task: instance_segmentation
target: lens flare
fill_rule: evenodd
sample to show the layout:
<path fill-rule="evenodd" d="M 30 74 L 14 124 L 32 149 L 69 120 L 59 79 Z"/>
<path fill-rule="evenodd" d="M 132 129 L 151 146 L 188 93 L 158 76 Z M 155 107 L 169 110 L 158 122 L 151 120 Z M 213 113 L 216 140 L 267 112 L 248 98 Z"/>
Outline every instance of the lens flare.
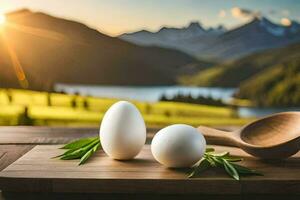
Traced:
<path fill-rule="evenodd" d="M 4 24 L 6 21 L 6 20 L 5 16 L 0 14 L 0 25 Z"/>

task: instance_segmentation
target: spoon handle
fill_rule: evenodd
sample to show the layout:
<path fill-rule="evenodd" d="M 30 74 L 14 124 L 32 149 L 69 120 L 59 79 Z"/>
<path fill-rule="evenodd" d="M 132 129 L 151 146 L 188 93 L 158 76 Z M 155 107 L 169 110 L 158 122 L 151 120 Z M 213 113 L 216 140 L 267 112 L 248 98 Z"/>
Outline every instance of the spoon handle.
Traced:
<path fill-rule="evenodd" d="M 230 136 L 231 132 L 229 132 L 218 130 L 216 129 L 203 126 L 199 126 L 198 129 L 204 136 L 207 142 L 207 144 L 221 145 L 228 146 L 238 146 L 237 142 L 233 139 Z"/>

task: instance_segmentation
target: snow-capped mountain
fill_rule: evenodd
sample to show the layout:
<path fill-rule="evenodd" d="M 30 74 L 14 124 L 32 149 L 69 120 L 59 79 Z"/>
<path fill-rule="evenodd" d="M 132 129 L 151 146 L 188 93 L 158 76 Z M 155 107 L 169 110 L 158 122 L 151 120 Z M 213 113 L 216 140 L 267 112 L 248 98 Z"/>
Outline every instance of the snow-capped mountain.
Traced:
<path fill-rule="evenodd" d="M 193 54 L 195 46 L 194 46 L 193 42 L 195 39 L 198 40 L 201 38 L 209 40 L 218 36 L 222 34 L 226 31 L 223 26 L 219 26 L 216 28 L 210 28 L 206 29 L 201 26 L 199 22 L 192 22 L 187 26 L 182 28 L 166 27 L 162 27 L 158 32 L 152 32 L 144 30 L 131 33 L 128 33 L 120 35 L 119 38 L 140 45 L 152 46 L 152 45 L 165 47 L 178 49 L 188 53 Z"/>
<path fill-rule="evenodd" d="M 300 29 L 298 23 L 294 22 L 289 26 L 284 26 L 277 24 L 273 23 L 265 18 L 255 18 L 250 22 L 239 27 L 229 31 L 219 36 L 214 40 L 206 43 L 207 46 L 198 51 L 198 56 L 203 57 L 216 59 L 223 60 L 230 60 L 237 59 L 246 55 L 267 49 L 274 48 L 282 47 L 292 43 L 299 42 L 300 40 Z"/>
<path fill-rule="evenodd" d="M 274 23 L 264 17 L 256 17 L 251 21 L 236 28 L 226 31 L 226 29 L 222 26 L 215 28 L 204 29 L 198 22 L 192 22 L 189 26 L 182 28 L 168 28 L 164 27 L 157 32 L 142 31 L 126 34 L 120 36 L 121 39 L 141 45 L 150 45 L 161 46 L 171 48 L 175 48 L 198 57 L 209 59 L 229 60 L 236 59 L 249 54 L 262 50 L 272 48 L 285 46 L 285 45 L 300 41 L 300 25 L 297 21 L 292 21 L 290 26 L 285 26 Z"/>
<path fill-rule="evenodd" d="M 260 26 L 266 30 L 270 33 L 275 36 L 282 37 L 287 36 L 291 34 L 294 34 L 300 31 L 300 24 L 295 21 L 292 21 L 290 26 L 284 26 L 277 24 L 274 23 L 270 21 L 266 18 L 262 17 L 264 18 L 259 19 L 259 18 L 256 19 Z"/>
<path fill-rule="evenodd" d="M 271 22 L 265 18 L 262 18 L 260 21 L 258 18 L 256 23 L 268 32 L 273 35 L 276 36 L 281 37 L 279 36 L 284 36 L 286 29 L 287 28 L 277 24 L 275 24 Z"/>

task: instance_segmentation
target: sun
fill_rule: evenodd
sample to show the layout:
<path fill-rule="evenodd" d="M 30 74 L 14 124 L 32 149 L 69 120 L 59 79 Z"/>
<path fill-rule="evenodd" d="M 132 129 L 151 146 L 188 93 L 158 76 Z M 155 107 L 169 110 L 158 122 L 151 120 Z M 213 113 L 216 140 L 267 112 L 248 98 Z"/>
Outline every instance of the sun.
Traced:
<path fill-rule="evenodd" d="M 6 22 L 6 18 L 5 15 L 1 14 L 0 15 L 0 25 L 4 24 Z"/>

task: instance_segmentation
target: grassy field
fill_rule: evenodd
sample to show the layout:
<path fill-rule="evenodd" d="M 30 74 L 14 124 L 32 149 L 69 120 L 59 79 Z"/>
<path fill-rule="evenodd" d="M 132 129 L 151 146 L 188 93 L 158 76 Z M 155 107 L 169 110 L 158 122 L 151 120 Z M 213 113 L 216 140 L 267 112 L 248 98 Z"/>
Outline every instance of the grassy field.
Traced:
<path fill-rule="evenodd" d="M 6 90 L 0 89 L 0 125 L 56 125 L 73 126 L 99 126 L 101 120 L 106 110 L 114 103 L 118 101 L 118 99 L 87 97 L 73 95 L 63 94 L 10 89 Z M 229 125 L 242 125 L 254 119 L 237 118 L 234 109 L 226 107 L 220 107 L 172 102 L 162 102 L 150 103 L 144 102 L 132 101 L 141 112 L 145 120 L 148 127 L 158 127 L 176 123 L 183 123 L 195 126 L 202 125 L 218 126 Z"/>

